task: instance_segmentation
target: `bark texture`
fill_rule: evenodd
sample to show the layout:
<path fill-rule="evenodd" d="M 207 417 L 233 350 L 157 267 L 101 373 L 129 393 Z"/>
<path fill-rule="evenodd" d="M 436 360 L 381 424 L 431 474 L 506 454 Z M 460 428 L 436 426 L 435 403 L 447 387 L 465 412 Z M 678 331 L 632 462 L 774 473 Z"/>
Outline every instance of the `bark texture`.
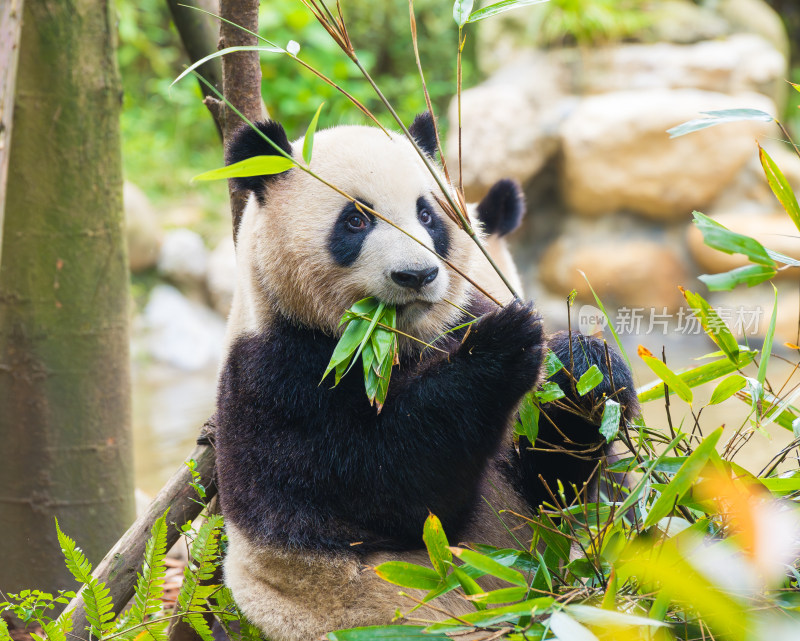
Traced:
<path fill-rule="evenodd" d="M 261 70 L 258 52 L 233 52 L 222 57 L 222 70 L 223 94 L 235 107 L 251 121 L 266 118 L 266 114 L 261 98 Z M 220 14 L 222 18 L 258 34 L 258 0 L 220 0 Z M 228 23 L 222 22 L 220 28 L 220 48 L 258 45 L 256 37 Z M 242 212 L 246 203 L 247 194 L 234 188 L 233 181 L 229 181 L 229 189 L 235 241 Z M 223 141 L 229 140 L 231 135 L 243 122 L 238 116 L 225 106 L 222 111 L 223 115 Z"/>
<path fill-rule="evenodd" d="M 12 125 L 15 85 L 22 17 L 23 0 L 4 0 L 0 6 L 0 253 L 2 248 L 3 226 Z"/>
<path fill-rule="evenodd" d="M 128 318 L 128 274 L 124 236 L 119 118 L 122 96 L 116 60 L 116 21 L 111 0 L 30 0 L 25 3 L 14 116 L 14 141 L 10 163 L 0 283 L 0 438 L 3 445 L 0 466 L 0 517 L 4 537 L 0 552 L 0 585 L 5 592 L 34 586 L 49 591 L 75 587 L 62 561 L 53 523 L 57 516 L 63 530 L 77 540 L 92 562 L 100 560 L 133 520 Z"/>

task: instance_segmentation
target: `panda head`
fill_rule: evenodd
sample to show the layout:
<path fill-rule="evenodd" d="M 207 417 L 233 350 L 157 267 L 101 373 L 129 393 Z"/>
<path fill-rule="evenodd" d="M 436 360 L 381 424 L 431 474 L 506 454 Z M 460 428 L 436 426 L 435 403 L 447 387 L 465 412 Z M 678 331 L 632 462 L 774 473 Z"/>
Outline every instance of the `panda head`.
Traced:
<path fill-rule="evenodd" d="M 237 233 L 237 261 L 239 265 L 239 304 L 248 308 L 250 330 L 263 329 L 275 312 L 311 327 L 336 335 L 340 317 L 355 301 L 370 296 L 397 307 L 399 330 L 429 341 L 453 324 L 461 314 L 456 306 L 468 305 L 473 291 L 467 281 L 451 270 L 436 254 L 447 259 L 465 273 L 472 273 L 480 256 L 475 245 L 444 212 L 436 200 L 444 196 L 411 143 L 405 137 L 364 126 L 340 126 L 318 132 L 314 137 L 311 170 L 326 182 L 383 215 L 391 224 L 357 207 L 348 197 L 296 167 L 275 176 L 257 176 L 235 179 L 237 188 L 252 192 Z M 282 126 L 273 121 L 258 124 L 259 133 L 246 126 L 229 143 L 225 160 L 230 164 L 253 156 L 277 154 L 261 133 L 301 162 L 303 139 L 290 143 Z M 409 130 L 422 150 L 432 157 L 435 147 L 432 118 L 427 113 L 417 118 Z M 396 227 L 417 238 L 421 244 Z"/>

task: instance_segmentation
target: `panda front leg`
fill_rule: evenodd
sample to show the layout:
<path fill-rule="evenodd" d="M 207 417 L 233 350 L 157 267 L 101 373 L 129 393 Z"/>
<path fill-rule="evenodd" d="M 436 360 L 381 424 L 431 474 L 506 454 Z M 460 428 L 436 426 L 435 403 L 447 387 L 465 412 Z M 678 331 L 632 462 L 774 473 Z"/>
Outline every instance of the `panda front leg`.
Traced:
<path fill-rule="evenodd" d="M 599 420 L 602 409 L 597 410 L 591 421 L 584 418 L 592 407 L 603 407 L 597 403 L 604 398 L 610 398 L 621 404 L 623 421 L 632 419 L 639 414 L 639 405 L 630 369 L 624 360 L 600 338 L 574 333 L 560 332 L 549 338 L 548 346 L 566 367 L 549 379 L 560 386 L 567 398 L 558 403 L 544 404 L 539 420 L 539 428 L 535 446 L 525 437 L 520 437 L 519 450 L 523 491 L 530 505 L 535 508 L 544 501 L 552 502 L 560 480 L 568 503 L 575 498 L 575 487 L 580 493 L 585 483 L 597 488 L 598 465 L 611 450 L 594 421 Z M 595 364 L 604 376 L 602 382 L 582 398 L 575 388 L 575 382 Z M 584 416 L 568 411 L 564 406 L 572 404 L 582 409 Z"/>

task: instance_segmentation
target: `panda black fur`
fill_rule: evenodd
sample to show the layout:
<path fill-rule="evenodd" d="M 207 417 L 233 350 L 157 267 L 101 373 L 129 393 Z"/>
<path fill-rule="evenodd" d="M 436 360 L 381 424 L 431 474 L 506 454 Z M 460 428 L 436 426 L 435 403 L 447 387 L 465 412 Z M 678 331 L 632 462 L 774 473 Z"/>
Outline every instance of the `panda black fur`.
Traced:
<path fill-rule="evenodd" d="M 241 609 L 273 641 L 315 639 L 336 628 L 389 623 L 398 605 L 397 588 L 380 580 L 369 568 L 391 558 L 427 564 L 420 533 L 429 510 L 439 516 L 452 542 L 471 540 L 502 546 L 515 545 L 509 533 L 522 522 L 517 517 L 494 514 L 501 507 L 526 515 L 543 497 L 538 475 L 584 482 L 594 466 L 565 455 L 528 451 L 529 442 L 514 448 L 509 429 L 522 396 L 539 382 L 546 342 L 541 321 L 530 305 L 511 300 L 501 309 L 488 302 L 433 254 L 387 224 L 355 209 L 347 199 L 296 168 L 276 176 L 239 179 L 239 186 L 254 192 L 242 217 L 237 244 L 237 286 L 228 329 L 227 355 L 220 374 L 217 422 L 218 484 L 230 542 L 224 574 Z M 482 283 L 488 282 L 477 247 L 435 204 L 436 184 L 406 138 L 365 127 L 337 127 L 316 133 L 311 168 L 323 178 L 377 210 Z M 346 375 L 335 389 L 319 382 L 337 341 L 339 317 L 353 302 L 370 294 L 398 307 L 398 329 L 428 341 L 466 320 L 464 313 L 443 299 L 482 317 L 476 323 L 437 342 L 445 355 L 404 340 L 382 412 L 369 406 L 359 374 Z M 502 182 L 472 213 L 497 237 L 518 224 L 523 205 L 516 184 Z M 599 456 L 597 428 L 550 408 L 559 430 L 540 427 L 555 447 L 582 448 Z M 257 132 L 245 128 L 228 148 L 228 162 L 276 152 Z M 601 391 L 617 395 L 629 415 L 636 410 L 630 377 L 622 360 L 611 354 L 615 385 L 606 377 Z M 576 378 L 593 363 L 608 371 L 602 342 L 578 337 L 574 343 Z M 425 152 L 434 153 L 432 121 L 426 114 L 416 120 L 410 131 Z M 290 145 L 280 124 L 270 122 L 258 126 L 278 146 L 299 156 L 302 140 Z M 566 364 L 569 360 L 569 342 L 563 334 L 548 343 Z M 452 594 L 443 597 L 450 611 L 465 612 L 470 607 Z"/>

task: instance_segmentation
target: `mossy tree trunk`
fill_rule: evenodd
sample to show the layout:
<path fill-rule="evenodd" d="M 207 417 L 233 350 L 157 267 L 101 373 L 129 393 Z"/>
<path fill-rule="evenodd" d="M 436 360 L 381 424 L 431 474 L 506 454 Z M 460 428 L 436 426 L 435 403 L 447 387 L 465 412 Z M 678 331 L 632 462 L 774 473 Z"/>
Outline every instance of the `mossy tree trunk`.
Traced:
<path fill-rule="evenodd" d="M 121 160 L 119 122 L 122 94 L 116 59 L 116 21 L 111 0 L 25 0 L 0 272 L 0 513 L 3 541 L 0 547 L 0 590 L 14 592 L 29 586 L 49 590 L 75 587 L 61 559 L 53 521 L 57 517 L 63 530 L 76 539 L 91 561 L 98 562 L 133 520 L 128 313 L 128 278 L 121 196 Z"/>

